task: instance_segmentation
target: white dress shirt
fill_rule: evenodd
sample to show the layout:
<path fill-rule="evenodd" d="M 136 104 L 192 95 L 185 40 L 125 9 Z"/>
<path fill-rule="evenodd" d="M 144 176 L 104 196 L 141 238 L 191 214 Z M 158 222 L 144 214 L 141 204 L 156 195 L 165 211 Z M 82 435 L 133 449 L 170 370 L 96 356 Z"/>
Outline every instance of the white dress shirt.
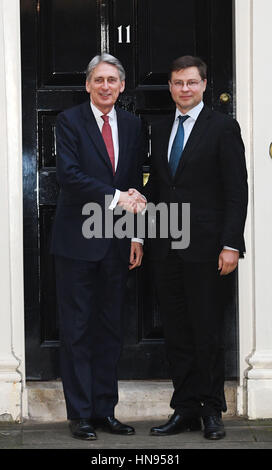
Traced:
<path fill-rule="evenodd" d="M 117 122 L 117 117 L 115 108 L 113 107 L 109 113 L 106 114 L 109 118 L 109 122 L 111 129 L 114 149 L 115 165 L 115 172 L 116 170 L 118 161 L 119 151 L 118 129 Z M 104 122 L 102 118 L 103 113 L 100 110 L 94 106 L 92 102 L 91 103 L 91 108 L 93 112 L 94 116 L 96 120 L 101 133 L 102 133 L 102 129 Z"/>
<path fill-rule="evenodd" d="M 168 148 L 168 160 L 169 162 L 171 150 L 173 143 L 178 127 L 179 123 L 179 119 L 178 117 L 179 115 L 184 116 L 189 116 L 189 118 L 183 123 L 184 131 L 184 141 L 183 148 L 184 148 L 186 144 L 195 123 L 204 105 L 203 101 L 200 102 L 200 103 L 185 114 L 181 113 L 177 107 L 176 110 L 175 118 L 170 136 Z"/>
<path fill-rule="evenodd" d="M 114 150 L 115 168 L 116 172 L 118 162 L 119 152 L 119 145 L 118 132 L 117 117 L 115 108 L 113 107 L 109 113 L 106 114 L 109 116 L 109 123 L 111 127 Z M 92 110 L 100 131 L 102 134 L 102 129 L 104 122 L 102 118 L 103 113 L 91 102 L 90 102 Z M 108 209 L 114 210 L 118 202 L 120 196 L 120 192 L 117 188 L 115 191 L 114 197 Z"/>

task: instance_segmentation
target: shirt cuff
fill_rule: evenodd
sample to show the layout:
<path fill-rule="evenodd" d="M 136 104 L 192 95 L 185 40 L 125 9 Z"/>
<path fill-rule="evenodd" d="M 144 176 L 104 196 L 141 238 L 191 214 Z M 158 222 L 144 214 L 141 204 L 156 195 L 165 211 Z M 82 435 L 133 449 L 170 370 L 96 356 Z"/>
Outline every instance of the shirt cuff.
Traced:
<path fill-rule="evenodd" d="M 109 207 L 109 210 L 114 210 L 117 205 L 118 202 L 120 197 L 120 190 L 116 189 L 115 192 L 114 196 Z"/>
<path fill-rule="evenodd" d="M 137 242 L 142 244 L 143 246 L 144 240 L 142 239 L 136 238 L 132 238 L 131 241 L 133 242 Z"/>
<path fill-rule="evenodd" d="M 223 246 L 223 249 L 231 250 L 239 252 L 237 251 L 240 251 L 231 247 L 225 246 Z"/>

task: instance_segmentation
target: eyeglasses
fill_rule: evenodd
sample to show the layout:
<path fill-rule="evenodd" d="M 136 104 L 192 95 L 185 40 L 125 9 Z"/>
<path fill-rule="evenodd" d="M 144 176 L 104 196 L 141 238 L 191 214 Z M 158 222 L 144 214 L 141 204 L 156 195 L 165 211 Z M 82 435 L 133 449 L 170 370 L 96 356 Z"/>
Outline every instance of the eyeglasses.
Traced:
<path fill-rule="evenodd" d="M 204 80 L 202 79 L 198 81 L 196 80 L 190 80 L 186 82 L 181 81 L 177 80 L 178 81 L 171 82 L 174 87 L 179 88 L 183 88 L 185 86 L 191 89 L 197 88 L 197 86 Z"/>

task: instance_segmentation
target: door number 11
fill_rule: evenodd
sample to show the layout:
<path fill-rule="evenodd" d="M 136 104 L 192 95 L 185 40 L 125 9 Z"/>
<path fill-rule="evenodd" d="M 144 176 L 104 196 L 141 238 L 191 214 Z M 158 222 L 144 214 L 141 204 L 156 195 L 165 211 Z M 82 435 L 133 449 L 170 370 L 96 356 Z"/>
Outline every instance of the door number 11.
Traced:
<path fill-rule="evenodd" d="M 123 43 L 123 27 L 122 25 L 117 28 L 118 30 L 118 43 Z M 130 26 L 129 24 L 126 28 L 126 43 L 130 43 Z"/>

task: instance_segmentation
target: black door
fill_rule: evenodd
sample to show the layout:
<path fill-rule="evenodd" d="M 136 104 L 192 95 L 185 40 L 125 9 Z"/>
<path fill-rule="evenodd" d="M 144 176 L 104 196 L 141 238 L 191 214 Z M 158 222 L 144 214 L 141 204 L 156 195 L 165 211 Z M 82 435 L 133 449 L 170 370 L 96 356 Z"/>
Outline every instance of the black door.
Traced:
<path fill-rule="evenodd" d="M 54 263 L 48 249 L 58 190 L 55 174 L 56 153 L 55 148 L 55 118 L 60 111 L 84 101 L 89 98 L 84 89 L 86 65 L 93 56 L 102 51 L 110 52 L 121 60 L 127 72 L 126 91 L 120 98 L 119 105 L 141 116 L 149 136 L 152 131 L 152 124 L 163 114 L 171 113 L 173 106 L 167 87 L 167 72 L 170 61 L 183 54 L 198 54 L 207 62 L 209 67 L 209 84 L 205 98 L 207 104 L 231 115 L 233 111 L 232 28 L 232 0 L 114 0 L 21 0 L 22 62 L 23 92 L 24 226 L 25 286 L 26 363 L 28 379 L 47 380 L 59 377 L 58 350 L 58 331 Z M 126 338 L 119 371 L 120 379 L 164 379 L 169 377 L 165 357 L 160 313 L 156 300 L 152 269 L 147 253 L 142 267 L 129 275 L 125 308 Z M 233 284 L 226 309 L 226 378 L 237 377 L 236 304 L 237 286 Z M 149 175 L 149 157 L 152 151 L 149 146 L 143 171 L 144 179 Z"/>

